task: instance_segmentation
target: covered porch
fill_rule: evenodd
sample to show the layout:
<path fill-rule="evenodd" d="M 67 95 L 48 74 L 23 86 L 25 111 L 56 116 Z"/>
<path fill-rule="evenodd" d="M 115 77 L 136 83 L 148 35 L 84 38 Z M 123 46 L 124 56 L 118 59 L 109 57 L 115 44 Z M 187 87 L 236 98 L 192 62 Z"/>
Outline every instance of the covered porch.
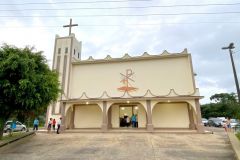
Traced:
<path fill-rule="evenodd" d="M 163 98 L 130 98 L 108 99 L 91 99 L 71 100 L 61 101 L 63 109 L 61 114 L 63 118 L 64 129 L 68 132 L 167 132 L 194 132 L 203 133 L 204 131 L 203 126 L 201 120 L 201 115 L 199 101 L 198 97 L 175 97 L 167 98 L 161 97 Z M 130 126 L 123 126 L 121 121 L 128 116 L 130 120 L 133 115 L 137 115 L 137 127 L 133 127 L 130 122 Z"/>

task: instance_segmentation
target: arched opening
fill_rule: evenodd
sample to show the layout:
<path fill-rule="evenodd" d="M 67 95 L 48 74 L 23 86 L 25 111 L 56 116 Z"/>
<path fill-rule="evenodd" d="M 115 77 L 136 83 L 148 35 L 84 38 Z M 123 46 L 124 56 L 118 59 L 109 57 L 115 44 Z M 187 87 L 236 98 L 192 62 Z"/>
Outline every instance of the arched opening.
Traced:
<path fill-rule="evenodd" d="M 73 121 L 72 121 L 74 117 L 73 116 L 74 110 L 74 106 L 70 106 L 72 107 L 69 107 L 66 113 L 65 119 L 65 123 L 66 129 L 72 129 L 73 127 Z"/>
<path fill-rule="evenodd" d="M 155 105 L 154 106 L 152 112 L 152 119 L 154 128 L 187 128 L 188 130 L 190 122 L 189 105 L 187 102 L 170 102 L 168 103 L 164 102 L 160 102 Z"/>
<path fill-rule="evenodd" d="M 74 105 L 74 128 L 101 128 L 102 122 L 102 111 L 98 104 L 78 104 L 76 105 Z"/>
<path fill-rule="evenodd" d="M 138 103 L 128 102 L 130 103 L 116 103 L 112 104 L 108 110 L 108 127 L 111 128 L 146 128 L 147 121 L 146 112 L 142 104 Z M 134 124 L 134 120 L 136 120 L 135 122 Z M 135 117 L 135 118 L 133 117 L 134 115 Z"/>

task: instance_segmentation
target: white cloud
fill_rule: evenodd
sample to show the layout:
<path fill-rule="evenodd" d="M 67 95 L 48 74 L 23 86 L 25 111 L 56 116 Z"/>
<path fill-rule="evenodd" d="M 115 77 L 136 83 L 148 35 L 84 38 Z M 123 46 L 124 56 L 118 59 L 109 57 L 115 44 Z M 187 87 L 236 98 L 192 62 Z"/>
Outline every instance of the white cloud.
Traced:
<path fill-rule="evenodd" d="M 47 59 L 51 61 L 52 60 L 53 45 L 55 45 L 53 43 L 49 43 L 49 41 L 50 41 L 54 42 L 54 38 L 50 32 L 44 28 L 38 27 L 40 28 L 33 28 L 30 26 L 43 26 L 43 24 L 40 19 L 36 18 L 34 18 L 33 22 L 34 23 L 29 26 L 23 23 L 18 20 L 14 20 L 10 21 L 10 20 L 6 23 L 1 25 L 3 26 L 0 32 L 1 37 L 0 42 L 1 44 L 6 43 L 12 45 L 14 45 L 18 47 L 33 46 L 39 51 L 43 51 Z M 12 25 L 13 26 L 15 27 L 13 29 Z"/>

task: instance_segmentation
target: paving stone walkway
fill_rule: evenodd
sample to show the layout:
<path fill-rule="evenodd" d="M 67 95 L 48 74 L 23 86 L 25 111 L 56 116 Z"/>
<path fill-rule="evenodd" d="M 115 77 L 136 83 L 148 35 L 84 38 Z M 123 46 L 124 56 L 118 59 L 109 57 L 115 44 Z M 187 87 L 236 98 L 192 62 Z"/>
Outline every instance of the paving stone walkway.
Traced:
<path fill-rule="evenodd" d="M 7 150 L 0 152 L 0 160 L 23 160 L 27 159 L 32 160 L 103 160 L 234 160 L 234 154 L 226 134 L 221 132 L 222 133 L 208 134 L 178 134 L 156 133 L 152 134 L 148 133 L 138 133 L 140 134 L 132 133 L 72 133 L 56 134 L 36 133 L 38 134 L 27 141 L 19 145 L 17 145 Z"/>

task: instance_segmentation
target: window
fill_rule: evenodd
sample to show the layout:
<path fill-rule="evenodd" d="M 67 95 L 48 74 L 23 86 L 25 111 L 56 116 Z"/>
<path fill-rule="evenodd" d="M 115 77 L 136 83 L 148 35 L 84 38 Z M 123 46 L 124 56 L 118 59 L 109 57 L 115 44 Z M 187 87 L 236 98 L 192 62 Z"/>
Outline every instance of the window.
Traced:
<path fill-rule="evenodd" d="M 75 54 L 75 48 L 74 50 L 74 56 Z"/>
<path fill-rule="evenodd" d="M 68 53 L 68 47 L 65 48 L 65 53 Z"/>
<path fill-rule="evenodd" d="M 61 48 L 58 48 L 58 54 L 61 54 Z"/>

